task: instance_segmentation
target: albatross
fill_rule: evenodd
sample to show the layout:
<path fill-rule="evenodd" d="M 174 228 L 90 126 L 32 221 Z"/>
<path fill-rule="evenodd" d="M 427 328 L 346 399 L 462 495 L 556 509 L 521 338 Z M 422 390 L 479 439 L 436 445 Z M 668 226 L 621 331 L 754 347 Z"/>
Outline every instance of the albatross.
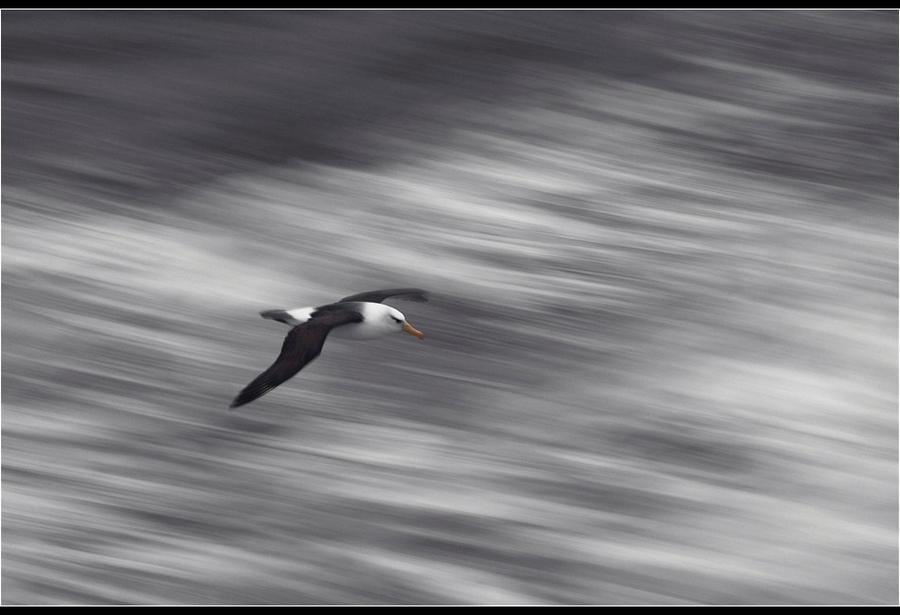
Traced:
<path fill-rule="evenodd" d="M 229 407 L 236 408 L 259 398 L 295 375 L 320 354 L 327 336 L 333 332 L 335 336 L 353 339 L 369 339 L 396 332 L 406 332 L 422 341 L 424 334 L 412 326 L 400 311 L 381 302 L 390 297 L 421 302 L 427 301 L 427 292 L 416 288 L 378 290 L 351 295 L 331 304 L 315 307 L 307 307 L 288 310 L 276 309 L 259 312 L 262 317 L 284 323 L 292 327 L 285 338 L 280 354 L 273 364 L 258 376 L 239 393 Z"/>

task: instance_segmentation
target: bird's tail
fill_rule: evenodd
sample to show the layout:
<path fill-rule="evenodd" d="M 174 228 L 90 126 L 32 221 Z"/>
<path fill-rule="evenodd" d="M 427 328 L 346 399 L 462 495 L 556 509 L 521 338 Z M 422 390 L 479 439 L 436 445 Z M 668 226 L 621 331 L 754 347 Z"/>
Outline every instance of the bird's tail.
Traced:
<path fill-rule="evenodd" d="M 275 320 L 293 326 L 303 323 L 293 317 L 286 311 L 282 309 L 273 309 L 271 310 L 267 310 L 260 312 L 262 318 Z"/>

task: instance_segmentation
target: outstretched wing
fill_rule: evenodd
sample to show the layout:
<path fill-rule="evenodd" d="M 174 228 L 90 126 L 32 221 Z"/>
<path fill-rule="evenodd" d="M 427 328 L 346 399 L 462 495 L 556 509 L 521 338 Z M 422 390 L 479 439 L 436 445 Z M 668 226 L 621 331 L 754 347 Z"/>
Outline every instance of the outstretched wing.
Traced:
<path fill-rule="evenodd" d="M 329 332 L 337 326 L 362 321 L 362 315 L 352 309 L 336 311 L 330 311 L 315 315 L 310 320 L 291 329 L 284 341 L 280 354 L 274 363 L 244 388 L 231 404 L 231 408 L 241 406 L 258 398 L 292 377 L 319 355 Z"/>
<path fill-rule="evenodd" d="M 413 301 L 422 302 L 426 302 L 428 298 L 428 293 L 422 289 L 414 288 L 402 288 L 400 289 L 386 289 L 361 293 L 343 298 L 337 303 L 350 302 L 367 302 L 380 303 L 389 297 L 396 297 Z"/>

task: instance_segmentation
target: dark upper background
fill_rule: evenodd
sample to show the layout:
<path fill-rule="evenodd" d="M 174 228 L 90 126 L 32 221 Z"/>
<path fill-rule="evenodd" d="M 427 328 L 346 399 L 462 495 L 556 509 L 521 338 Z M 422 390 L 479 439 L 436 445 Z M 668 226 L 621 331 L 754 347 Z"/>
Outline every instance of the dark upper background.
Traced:
<path fill-rule="evenodd" d="M 3 602 L 8 603 L 454 603 L 897 602 L 897 20 L 894 12 L 396 12 L 4 12 L 2 16 L 3 308 Z M 225 410 L 233 395 L 275 356 L 285 330 L 255 314 L 261 309 L 318 304 L 365 289 L 410 284 L 433 290 L 431 304 L 396 304 L 429 338 L 328 343 L 322 356 L 297 378 L 236 413 Z"/>

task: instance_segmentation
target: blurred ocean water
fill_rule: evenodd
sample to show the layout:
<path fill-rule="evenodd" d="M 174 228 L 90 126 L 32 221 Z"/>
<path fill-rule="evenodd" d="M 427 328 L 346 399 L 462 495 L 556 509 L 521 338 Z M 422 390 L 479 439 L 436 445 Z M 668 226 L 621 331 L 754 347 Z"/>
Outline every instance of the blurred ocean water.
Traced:
<path fill-rule="evenodd" d="M 2 602 L 7 603 L 898 603 L 897 235 L 897 15 L 892 12 L 3 12 L 2 317 Z M 434 292 L 431 304 L 394 303 L 428 338 L 328 343 L 321 357 L 292 380 L 235 413 L 226 405 L 278 353 L 286 328 L 258 317 L 258 310 L 323 304 L 355 291 L 417 285 Z"/>

